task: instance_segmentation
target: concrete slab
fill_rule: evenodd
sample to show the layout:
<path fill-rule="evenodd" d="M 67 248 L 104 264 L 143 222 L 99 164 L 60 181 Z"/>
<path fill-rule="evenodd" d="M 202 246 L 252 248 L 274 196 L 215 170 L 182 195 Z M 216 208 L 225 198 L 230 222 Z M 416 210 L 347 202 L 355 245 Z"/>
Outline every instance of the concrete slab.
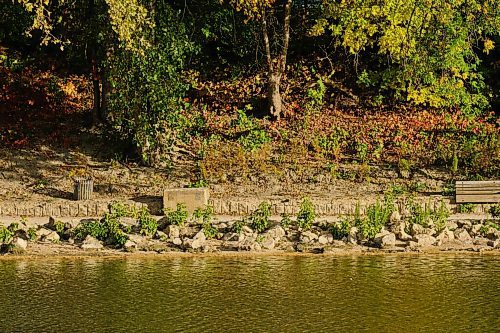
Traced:
<path fill-rule="evenodd" d="M 172 189 L 165 189 L 163 199 L 163 208 L 165 212 L 168 209 L 175 210 L 178 203 L 182 203 L 186 205 L 188 212 L 192 213 L 195 209 L 199 208 L 203 208 L 208 205 L 209 195 L 209 188 L 176 188 Z"/>

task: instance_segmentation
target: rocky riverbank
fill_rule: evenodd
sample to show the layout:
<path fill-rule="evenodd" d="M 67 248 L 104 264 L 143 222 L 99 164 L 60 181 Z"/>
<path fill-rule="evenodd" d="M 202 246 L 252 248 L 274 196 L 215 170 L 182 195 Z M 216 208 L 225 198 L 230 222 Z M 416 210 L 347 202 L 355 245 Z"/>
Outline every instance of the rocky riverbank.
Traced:
<path fill-rule="evenodd" d="M 350 227 L 345 237 L 331 231 L 342 222 L 333 220 L 316 221 L 307 231 L 294 225 L 282 225 L 282 221 L 270 220 L 267 230 L 259 232 L 249 224 L 243 224 L 241 220 L 225 219 L 212 223 L 209 230 L 206 225 L 198 223 L 187 223 L 183 226 L 166 224 L 165 218 L 156 217 L 157 228 L 154 233 L 147 235 L 141 227 L 140 220 L 128 217 L 117 217 L 118 224 L 124 228 L 123 241 L 119 246 L 108 239 L 103 241 L 88 234 L 83 237 L 81 233 L 81 226 L 93 220 L 86 219 L 67 219 L 63 221 L 52 218 L 46 224 L 35 224 L 28 221 L 20 221 L 0 230 L 0 240 L 2 252 L 6 258 L 10 255 L 41 256 L 89 256 L 108 256 L 135 253 L 153 254 L 162 253 L 170 254 L 181 253 L 248 253 L 291 254 L 296 253 L 339 254 L 406 253 L 453 252 L 464 251 L 500 253 L 500 232 L 497 220 L 487 219 L 448 219 L 444 228 L 438 231 L 435 227 L 413 224 L 409 229 L 407 222 L 396 213 L 392 215 L 390 221 L 373 237 L 365 237 L 356 226 Z"/>

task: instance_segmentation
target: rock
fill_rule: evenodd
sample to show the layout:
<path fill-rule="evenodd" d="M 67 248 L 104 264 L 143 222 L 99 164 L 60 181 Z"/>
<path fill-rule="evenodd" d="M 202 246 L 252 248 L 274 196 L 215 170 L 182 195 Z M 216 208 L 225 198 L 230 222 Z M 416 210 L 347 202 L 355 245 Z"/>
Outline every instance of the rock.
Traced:
<path fill-rule="evenodd" d="M 470 227 L 469 232 L 470 236 L 474 237 L 480 235 L 480 229 L 484 226 L 481 224 L 475 224 Z"/>
<path fill-rule="evenodd" d="M 75 239 L 71 237 L 68 239 L 68 243 L 70 244 L 74 244 L 75 243 Z"/>
<path fill-rule="evenodd" d="M 130 240 L 138 245 L 147 243 L 148 239 L 146 236 L 144 236 L 136 234 L 132 234 L 128 235 L 129 240 Z"/>
<path fill-rule="evenodd" d="M 174 245 L 178 246 L 182 245 L 182 240 L 178 237 L 177 237 L 173 239 L 172 242 Z"/>
<path fill-rule="evenodd" d="M 454 221 L 447 221 L 446 226 L 449 230 L 453 231 L 457 229 L 458 228 L 458 224 Z"/>
<path fill-rule="evenodd" d="M 427 228 L 419 224 L 413 224 L 412 226 L 411 235 L 414 236 L 420 234 L 435 235 L 436 233 L 435 229 L 431 228 Z"/>
<path fill-rule="evenodd" d="M 470 228 L 472 226 L 472 222 L 469 220 L 457 220 L 456 222 L 459 228 Z"/>
<path fill-rule="evenodd" d="M 48 234 L 42 237 L 42 241 L 49 242 L 56 242 L 60 241 L 60 237 L 58 233 L 54 231 L 53 231 Z"/>
<path fill-rule="evenodd" d="M 406 223 L 399 223 L 394 229 L 394 233 L 396 234 L 397 238 L 403 241 L 408 241 L 412 239 L 412 236 L 406 233 L 405 229 L 406 225 Z"/>
<path fill-rule="evenodd" d="M 436 237 L 436 240 L 441 243 L 439 244 L 445 243 L 451 241 L 455 239 L 454 233 L 451 231 L 446 227 L 445 228 L 445 229 L 440 232 Z"/>
<path fill-rule="evenodd" d="M 351 227 L 349 230 L 349 232 L 346 241 L 351 244 L 357 244 L 358 240 L 358 234 L 359 230 L 357 227 Z M 362 236 L 359 237 L 360 238 L 362 238 Z"/>
<path fill-rule="evenodd" d="M 318 237 L 318 243 L 324 245 L 333 243 L 334 240 L 333 235 L 329 234 L 324 234 Z"/>
<path fill-rule="evenodd" d="M 87 237 L 85 239 L 82 243 L 81 248 L 86 250 L 101 249 L 103 248 L 103 246 L 102 242 L 101 242 L 95 238 L 89 235 L 87 235 Z"/>
<path fill-rule="evenodd" d="M 473 244 L 476 245 L 485 247 L 490 245 L 489 244 L 490 240 L 489 240 L 485 238 L 477 238 L 473 240 Z"/>
<path fill-rule="evenodd" d="M 285 236 L 286 234 L 285 230 L 280 226 L 275 226 L 268 230 L 267 233 L 268 234 L 272 236 L 272 238 L 276 239 L 280 239 L 280 238 Z"/>
<path fill-rule="evenodd" d="M 244 235 L 236 233 L 226 233 L 222 238 L 222 240 L 227 241 L 242 241 L 245 237 Z"/>
<path fill-rule="evenodd" d="M 43 239 L 46 236 L 53 232 L 53 231 L 43 227 L 39 229 L 38 229 L 36 233 L 36 239 L 39 240 Z"/>
<path fill-rule="evenodd" d="M 400 222 L 401 220 L 401 216 L 399 212 L 398 211 L 394 211 L 391 215 L 390 218 L 390 222 L 394 224 Z"/>
<path fill-rule="evenodd" d="M 436 238 L 427 234 L 417 234 L 419 235 L 415 235 L 413 239 L 419 246 L 426 247 L 431 246 L 436 243 Z"/>
<path fill-rule="evenodd" d="M 379 237 L 375 237 L 375 243 L 379 246 L 383 248 L 384 247 L 394 247 L 396 243 L 396 235 L 393 233 L 386 233 L 388 234 L 383 234 L 380 236 Z"/>
<path fill-rule="evenodd" d="M 489 240 L 487 244 L 487 245 L 496 249 L 496 248 L 500 248 L 500 240 Z"/>
<path fill-rule="evenodd" d="M 270 250 L 274 249 L 275 245 L 275 240 L 272 238 L 267 238 L 269 239 L 265 239 L 261 244 L 262 248 L 269 250 Z"/>
<path fill-rule="evenodd" d="M 317 234 L 312 232 L 313 231 L 303 231 L 300 236 L 300 238 L 301 242 L 306 243 L 308 243 L 313 242 L 319 238 Z"/>
<path fill-rule="evenodd" d="M 130 240 L 127 240 L 124 245 L 123 248 L 128 252 L 135 252 L 137 249 L 137 244 L 134 242 Z"/>
<path fill-rule="evenodd" d="M 172 238 L 171 239 L 180 237 L 180 227 L 176 225 L 168 225 L 164 230 L 164 231 L 168 238 Z"/>
<path fill-rule="evenodd" d="M 11 251 L 15 253 L 19 253 L 23 252 L 27 249 L 28 245 L 28 241 L 19 237 L 14 237 L 12 240 L 11 244 L 12 246 Z"/>
<path fill-rule="evenodd" d="M 242 227 L 242 233 L 246 235 L 253 234 L 253 230 L 248 226 L 247 227 L 246 225 Z"/>
<path fill-rule="evenodd" d="M 206 242 L 206 237 L 203 232 L 204 231 L 200 231 L 192 238 L 194 239 L 188 239 L 190 238 L 185 239 L 183 243 L 186 248 L 196 250 L 200 249 L 205 246 Z"/>
<path fill-rule="evenodd" d="M 473 240 L 472 239 L 469 233 L 464 229 L 460 228 L 456 230 L 455 229 L 454 235 L 457 240 L 464 243 L 469 243 Z"/>
<path fill-rule="evenodd" d="M 500 239 L 500 231 L 492 227 L 489 227 L 488 231 L 486 232 L 486 236 L 487 238 L 492 240 L 496 240 Z"/>
<path fill-rule="evenodd" d="M 127 226 L 133 228 L 138 226 L 138 221 L 136 218 L 128 217 L 120 217 L 119 219 L 119 223 L 123 224 L 121 225 Z"/>
<path fill-rule="evenodd" d="M 164 232 L 157 230 L 156 235 L 156 237 L 162 241 L 166 241 L 168 238 L 167 234 Z"/>

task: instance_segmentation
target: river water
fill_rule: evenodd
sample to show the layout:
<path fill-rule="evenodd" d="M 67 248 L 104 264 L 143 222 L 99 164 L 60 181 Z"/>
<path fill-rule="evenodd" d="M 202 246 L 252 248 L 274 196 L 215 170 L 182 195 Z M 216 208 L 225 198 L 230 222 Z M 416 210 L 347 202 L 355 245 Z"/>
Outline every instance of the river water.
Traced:
<path fill-rule="evenodd" d="M 0 332 L 468 332 L 500 332 L 500 258 L 495 256 L 440 255 L 410 256 L 381 256 L 335 257 L 320 256 L 234 257 L 182 257 L 159 259 L 48 259 L 0 261 Z"/>

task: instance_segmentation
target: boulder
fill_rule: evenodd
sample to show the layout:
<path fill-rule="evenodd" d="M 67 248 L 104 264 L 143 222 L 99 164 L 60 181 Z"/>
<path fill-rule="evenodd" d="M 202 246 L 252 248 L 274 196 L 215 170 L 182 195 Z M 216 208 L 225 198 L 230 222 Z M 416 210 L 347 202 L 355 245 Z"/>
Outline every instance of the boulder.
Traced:
<path fill-rule="evenodd" d="M 375 237 L 375 243 L 379 246 L 383 248 L 386 247 L 394 247 L 396 244 L 396 235 L 393 233 L 385 233 L 387 234 L 382 234 L 378 237 Z"/>
<path fill-rule="evenodd" d="M 473 240 L 472 239 L 470 235 L 467 230 L 460 228 L 456 230 L 455 229 L 454 235 L 457 240 L 464 243 L 469 243 Z"/>
<path fill-rule="evenodd" d="M 253 234 L 253 230 L 248 226 L 246 225 L 242 227 L 242 233 L 245 235 L 249 235 Z"/>
<path fill-rule="evenodd" d="M 51 232 L 47 234 L 42 237 L 42 241 L 49 242 L 58 242 L 60 241 L 60 237 L 58 233 L 54 231 L 51 231 Z"/>
<path fill-rule="evenodd" d="M 449 230 L 453 231 L 457 229 L 458 228 L 458 224 L 454 221 L 448 221 L 446 222 L 446 226 Z"/>
<path fill-rule="evenodd" d="M 391 215 L 390 218 L 390 222 L 393 224 L 395 224 L 401 221 L 401 216 L 399 212 L 398 211 L 394 211 Z"/>
<path fill-rule="evenodd" d="M 135 252 L 137 249 L 137 244 L 134 242 L 130 240 L 127 240 L 124 245 L 123 248 L 128 252 Z"/>
<path fill-rule="evenodd" d="M 285 236 L 286 234 L 285 230 L 280 226 L 277 226 L 273 227 L 267 231 L 267 234 L 271 235 L 273 239 L 279 240 L 280 238 Z"/>
<path fill-rule="evenodd" d="M 324 245 L 333 243 L 334 240 L 333 235 L 329 234 L 324 234 L 319 236 L 318 241 L 319 244 Z"/>
<path fill-rule="evenodd" d="M 36 231 L 36 239 L 39 240 L 43 239 L 46 236 L 52 233 L 53 231 L 49 229 L 42 227 Z"/>
<path fill-rule="evenodd" d="M 244 235 L 236 233 L 226 233 L 222 238 L 222 240 L 227 241 L 242 241 L 245 237 Z"/>
<path fill-rule="evenodd" d="M 182 244 L 182 240 L 178 237 L 177 237 L 173 239 L 172 242 L 174 245 L 179 246 Z"/>
<path fill-rule="evenodd" d="M 120 217 L 119 219 L 119 223 L 125 226 L 132 227 L 130 228 L 138 227 L 138 219 L 130 217 Z"/>
<path fill-rule="evenodd" d="M 168 238 L 172 238 L 171 239 L 180 237 L 180 227 L 176 225 L 168 225 L 164 230 L 164 231 Z"/>
<path fill-rule="evenodd" d="M 433 237 L 433 236 L 426 234 L 417 234 L 419 235 L 415 235 L 413 239 L 419 246 L 426 247 L 434 245 L 436 242 L 436 238 Z"/>
<path fill-rule="evenodd" d="M 89 235 L 87 235 L 87 236 L 83 242 L 82 243 L 81 248 L 87 250 L 102 249 L 103 247 L 103 246 L 102 242 L 101 242 L 95 238 Z"/>
<path fill-rule="evenodd" d="M 183 245 L 188 249 L 198 250 L 205 246 L 206 242 L 206 237 L 201 229 L 192 239 L 188 238 L 184 240 Z"/>
<path fill-rule="evenodd" d="M 458 228 L 470 228 L 472 225 L 472 221 L 468 220 L 458 220 L 456 221 Z"/>
<path fill-rule="evenodd" d="M 445 227 L 445 229 L 440 232 L 436 237 L 436 240 L 441 243 L 439 244 L 445 243 L 451 241 L 455 239 L 454 233 L 447 228 L 449 227 Z"/>
<path fill-rule="evenodd" d="M 167 234 L 164 232 L 157 230 L 156 234 L 156 238 L 160 239 L 162 241 L 166 241 L 168 238 Z"/>
<path fill-rule="evenodd" d="M 412 236 L 406 233 L 405 229 L 406 225 L 407 224 L 403 222 L 396 225 L 396 226 L 394 229 L 394 233 L 396 234 L 397 238 L 403 241 L 408 241 L 412 239 Z"/>
<path fill-rule="evenodd" d="M 469 232 L 470 236 L 474 237 L 480 235 L 480 229 L 484 226 L 481 224 L 475 224 L 470 227 Z"/>
<path fill-rule="evenodd" d="M 310 243 L 315 241 L 318 240 L 319 236 L 315 233 L 311 231 L 303 231 L 300 236 L 300 238 L 301 242 L 306 243 Z"/>
<path fill-rule="evenodd" d="M 499 248 L 500 248 L 500 240 L 489 240 L 487 245 L 496 249 Z"/>
<path fill-rule="evenodd" d="M 24 239 L 19 237 L 15 237 L 12 239 L 11 246 L 11 252 L 17 253 L 21 253 L 25 251 L 27 249 L 28 245 L 28 244 L 27 240 Z"/>
<path fill-rule="evenodd" d="M 264 249 L 271 250 L 275 248 L 275 242 L 274 238 L 270 238 L 266 239 L 262 242 L 261 243 L 262 248 Z"/>
<path fill-rule="evenodd" d="M 351 227 L 348 234 L 347 238 L 347 242 L 351 244 L 357 244 L 358 240 L 358 235 L 357 235 L 359 231 L 357 227 Z"/>
<path fill-rule="evenodd" d="M 486 237 L 491 240 L 496 240 L 500 239 L 500 230 L 498 230 L 492 227 L 489 227 L 487 232 L 486 233 Z"/>

